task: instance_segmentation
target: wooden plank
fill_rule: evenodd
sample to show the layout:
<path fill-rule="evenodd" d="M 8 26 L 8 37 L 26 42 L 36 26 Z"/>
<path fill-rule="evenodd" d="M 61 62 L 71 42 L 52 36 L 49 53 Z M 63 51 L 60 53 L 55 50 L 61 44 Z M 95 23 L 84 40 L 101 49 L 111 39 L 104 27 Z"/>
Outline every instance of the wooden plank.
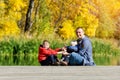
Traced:
<path fill-rule="evenodd" d="M 120 66 L 93 66 L 95 67 L 87 66 L 0 66 L 0 80 L 120 80 Z"/>

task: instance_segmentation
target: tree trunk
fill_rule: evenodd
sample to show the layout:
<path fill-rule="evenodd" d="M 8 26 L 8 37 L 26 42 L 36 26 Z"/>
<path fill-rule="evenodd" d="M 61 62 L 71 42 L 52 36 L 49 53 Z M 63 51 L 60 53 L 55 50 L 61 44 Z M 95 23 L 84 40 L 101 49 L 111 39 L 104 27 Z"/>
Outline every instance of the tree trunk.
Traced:
<path fill-rule="evenodd" d="M 30 27 L 31 29 L 32 24 L 31 19 L 31 15 L 33 10 L 34 4 L 34 0 L 30 0 L 29 3 L 28 12 L 27 10 L 26 19 L 24 31 L 25 32 L 29 31 Z"/>

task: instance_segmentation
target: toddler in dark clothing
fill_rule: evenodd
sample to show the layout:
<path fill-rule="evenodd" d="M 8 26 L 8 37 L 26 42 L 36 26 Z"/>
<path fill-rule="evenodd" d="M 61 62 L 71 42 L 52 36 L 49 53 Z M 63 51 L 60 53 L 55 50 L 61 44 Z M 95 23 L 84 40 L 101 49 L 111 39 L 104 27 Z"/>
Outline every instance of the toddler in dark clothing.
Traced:
<path fill-rule="evenodd" d="M 77 45 L 77 41 L 71 41 L 71 45 L 63 48 L 63 51 L 62 56 L 60 61 L 61 65 L 65 66 L 69 65 L 69 57 L 71 56 L 67 55 L 65 55 L 73 52 L 77 52 L 78 48 Z"/>

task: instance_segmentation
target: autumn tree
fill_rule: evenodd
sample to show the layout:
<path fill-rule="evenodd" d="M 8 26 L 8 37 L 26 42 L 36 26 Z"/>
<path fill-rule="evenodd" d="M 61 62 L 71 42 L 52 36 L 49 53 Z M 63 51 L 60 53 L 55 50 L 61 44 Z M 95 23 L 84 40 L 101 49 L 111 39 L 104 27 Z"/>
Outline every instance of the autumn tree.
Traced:
<path fill-rule="evenodd" d="M 80 26 L 81 27 L 85 30 L 86 35 L 88 35 L 90 37 L 95 37 L 96 33 L 95 35 L 96 31 L 96 30 L 98 26 L 98 16 L 97 18 L 98 14 L 98 11 L 96 7 L 93 3 L 92 0 L 81 0 L 80 13 L 80 14 L 75 17 L 74 25 L 76 28 Z"/>
<path fill-rule="evenodd" d="M 68 39 L 73 38 L 75 37 L 74 30 L 78 27 L 80 26 L 81 27 L 85 30 L 86 35 L 87 35 L 90 37 L 111 38 L 116 37 L 114 38 L 119 39 L 119 37 L 118 35 L 120 32 L 119 28 L 120 24 L 120 18 L 119 20 L 120 12 L 120 0 L 109 0 L 107 3 L 106 0 L 16 0 L 18 1 L 12 0 L 0 0 L 0 37 L 9 36 L 17 36 L 23 32 L 27 32 L 27 31 L 33 36 L 39 36 L 43 34 L 46 35 L 50 34 L 55 33 L 62 37 L 64 39 Z"/>
<path fill-rule="evenodd" d="M 30 32 L 34 35 L 37 36 L 42 35 L 40 34 L 45 34 L 43 35 L 47 34 L 46 35 L 54 32 L 53 29 L 53 27 L 51 27 L 51 23 L 49 23 L 53 20 L 51 20 L 51 16 L 50 11 L 47 6 L 48 0 L 35 0 L 33 14 L 32 13 L 32 18 L 33 24 Z"/>
<path fill-rule="evenodd" d="M 107 5 L 103 4 L 107 1 L 103 0 L 99 0 L 101 1 L 98 1 L 99 13 L 99 27 L 97 28 L 96 35 L 98 37 L 105 38 L 109 38 L 113 37 L 114 31 L 115 31 L 115 27 L 116 27 L 114 22 L 112 18 L 111 19 L 111 14 L 109 12 L 110 8 L 109 10 L 109 6 L 108 8 Z M 107 3 L 106 2 L 106 4 L 107 4 Z"/>
<path fill-rule="evenodd" d="M 79 15 L 79 8 L 81 1 L 79 0 L 51 0 L 51 2 L 50 0 L 48 4 L 47 4 L 50 10 L 51 10 L 52 20 L 52 25 L 54 28 L 55 32 L 61 36 L 61 37 L 65 39 L 66 38 L 70 38 L 74 37 L 74 30 L 73 23 L 75 16 L 77 16 L 78 13 Z M 68 34 L 70 33 L 73 33 L 73 35 Z"/>
<path fill-rule="evenodd" d="M 80 26 L 84 28 L 88 36 L 95 36 L 95 32 L 98 25 L 98 20 L 96 15 L 94 14 L 93 13 L 93 12 L 97 14 L 97 8 L 96 10 L 94 6 L 90 4 L 89 0 L 51 0 L 51 1 L 48 6 L 49 6 L 49 7 L 52 12 L 53 22 L 52 22 L 54 27 L 56 28 L 54 29 L 57 29 L 59 34 L 63 37 L 64 35 L 64 38 L 68 38 L 76 37 L 70 34 L 67 33 L 74 33 L 74 31 L 76 28 Z M 66 37 L 65 36 L 66 34 Z"/>
<path fill-rule="evenodd" d="M 114 14 L 114 18 L 116 26 L 116 27 L 114 35 L 114 38 L 120 40 L 120 35 L 119 37 L 120 33 L 120 9 L 115 16 Z"/>
<path fill-rule="evenodd" d="M 34 0 L 29 0 L 29 5 L 26 16 L 26 19 L 24 32 L 28 31 L 31 27 L 32 25 L 31 15 L 33 11 L 34 4 Z"/>
<path fill-rule="evenodd" d="M 23 0 L 16 0 L 18 1 L 12 0 L 1 0 L 0 3 L 1 4 L 3 5 L 0 5 L 1 9 L 0 7 L 0 15 L 1 13 L 0 18 L 0 28 L 1 26 L 0 31 L 1 34 L 0 35 L 1 37 L 8 36 L 14 36 L 19 34 L 20 32 L 20 30 L 18 26 L 18 23 L 21 18 L 21 12 L 24 7 L 25 7 L 25 2 L 24 4 Z"/>

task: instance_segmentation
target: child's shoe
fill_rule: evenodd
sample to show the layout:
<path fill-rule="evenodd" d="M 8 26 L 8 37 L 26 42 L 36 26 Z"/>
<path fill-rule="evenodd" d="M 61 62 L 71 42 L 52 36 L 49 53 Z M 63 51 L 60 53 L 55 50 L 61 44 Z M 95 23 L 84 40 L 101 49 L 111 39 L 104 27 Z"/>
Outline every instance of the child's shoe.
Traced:
<path fill-rule="evenodd" d="M 63 66 L 67 66 L 68 64 L 68 62 L 64 61 L 60 61 L 60 65 Z"/>

